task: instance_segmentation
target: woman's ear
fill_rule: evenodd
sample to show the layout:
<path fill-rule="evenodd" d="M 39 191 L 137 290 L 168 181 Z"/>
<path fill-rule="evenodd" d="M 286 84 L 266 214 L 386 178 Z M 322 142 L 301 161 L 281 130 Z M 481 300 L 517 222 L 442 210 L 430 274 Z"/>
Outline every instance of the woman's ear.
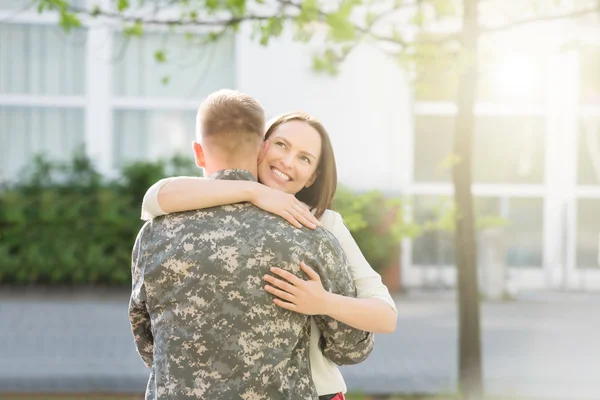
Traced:
<path fill-rule="evenodd" d="M 204 152 L 201 144 L 195 141 L 193 143 L 193 148 L 195 161 L 196 165 L 200 168 L 204 168 L 206 164 Z"/>

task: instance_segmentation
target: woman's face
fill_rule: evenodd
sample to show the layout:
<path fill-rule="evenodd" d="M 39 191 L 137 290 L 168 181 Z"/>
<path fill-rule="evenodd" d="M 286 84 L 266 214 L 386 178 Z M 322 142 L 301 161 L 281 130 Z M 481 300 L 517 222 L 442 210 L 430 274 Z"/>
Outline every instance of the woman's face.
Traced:
<path fill-rule="evenodd" d="M 302 121 L 293 120 L 278 126 L 268 139 L 269 145 L 265 155 L 258 167 L 258 177 L 260 182 L 270 187 L 279 189 L 287 193 L 295 194 L 306 186 L 310 186 L 316 178 L 316 172 L 321 152 L 321 138 L 318 132 L 308 124 Z"/>

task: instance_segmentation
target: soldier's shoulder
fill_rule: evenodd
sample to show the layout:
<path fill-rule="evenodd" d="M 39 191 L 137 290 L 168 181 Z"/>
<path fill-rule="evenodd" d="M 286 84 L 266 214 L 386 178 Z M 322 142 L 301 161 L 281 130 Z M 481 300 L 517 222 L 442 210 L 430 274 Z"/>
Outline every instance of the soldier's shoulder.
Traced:
<path fill-rule="evenodd" d="M 152 221 L 154 220 L 147 220 L 142 226 L 138 232 L 136 239 L 136 242 L 138 242 L 145 238 L 147 236 L 147 232 L 152 229 Z"/>

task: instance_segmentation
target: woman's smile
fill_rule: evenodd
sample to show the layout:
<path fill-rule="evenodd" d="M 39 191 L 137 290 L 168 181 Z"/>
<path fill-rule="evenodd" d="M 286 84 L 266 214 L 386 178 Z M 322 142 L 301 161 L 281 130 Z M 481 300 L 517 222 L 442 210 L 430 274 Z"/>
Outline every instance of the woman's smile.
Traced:
<path fill-rule="evenodd" d="M 286 174 L 279 169 L 275 167 L 273 167 L 272 165 L 271 170 L 275 176 L 285 182 L 288 182 L 293 180 L 290 176 Z"/>

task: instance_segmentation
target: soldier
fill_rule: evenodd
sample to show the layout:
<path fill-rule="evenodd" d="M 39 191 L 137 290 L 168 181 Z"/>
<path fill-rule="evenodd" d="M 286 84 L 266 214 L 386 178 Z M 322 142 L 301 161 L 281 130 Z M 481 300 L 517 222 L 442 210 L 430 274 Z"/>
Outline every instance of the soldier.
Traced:
<path fill-rule="evenodd" d="M 281 218 L 260 209 L 248 202 L 171 214 L 147 222 L 138 234 L 132 254 L 132 274 L 133 284 L 129 314 L 136 345 L 141 358 L 152 371 L 145 399 L 243 399 L 247 400 L 318 399 L 311 377 L 309 353 L 310 322 L 307 315 L 291 312 L 274 305 L 270 294 L 263 290 L 263 276 L 276 266 L 301 277 L 300 263 L 304 262 L 317 272 L 326 290 L 346 296 L 355 296 L 356 290 L 348 270 L 347 261 L 336 239 L 324 229 L 295 228 Z M 212 94 L 201 105 L 197 118 L 198 142 L 194 143 L 195 163 L 214 179 L 256 181 L 257 161 L 267 147 L 263 144 L 264 110 L 252 97 L 234 91 L 224 90 Z M 349 327 L 326 316 L 315 316 L 315 321 L 322 332 L 321 349 L 327 357 L 340 365 L 359 363 L 367 357 L 373 346 L 373 334 Z"/>

